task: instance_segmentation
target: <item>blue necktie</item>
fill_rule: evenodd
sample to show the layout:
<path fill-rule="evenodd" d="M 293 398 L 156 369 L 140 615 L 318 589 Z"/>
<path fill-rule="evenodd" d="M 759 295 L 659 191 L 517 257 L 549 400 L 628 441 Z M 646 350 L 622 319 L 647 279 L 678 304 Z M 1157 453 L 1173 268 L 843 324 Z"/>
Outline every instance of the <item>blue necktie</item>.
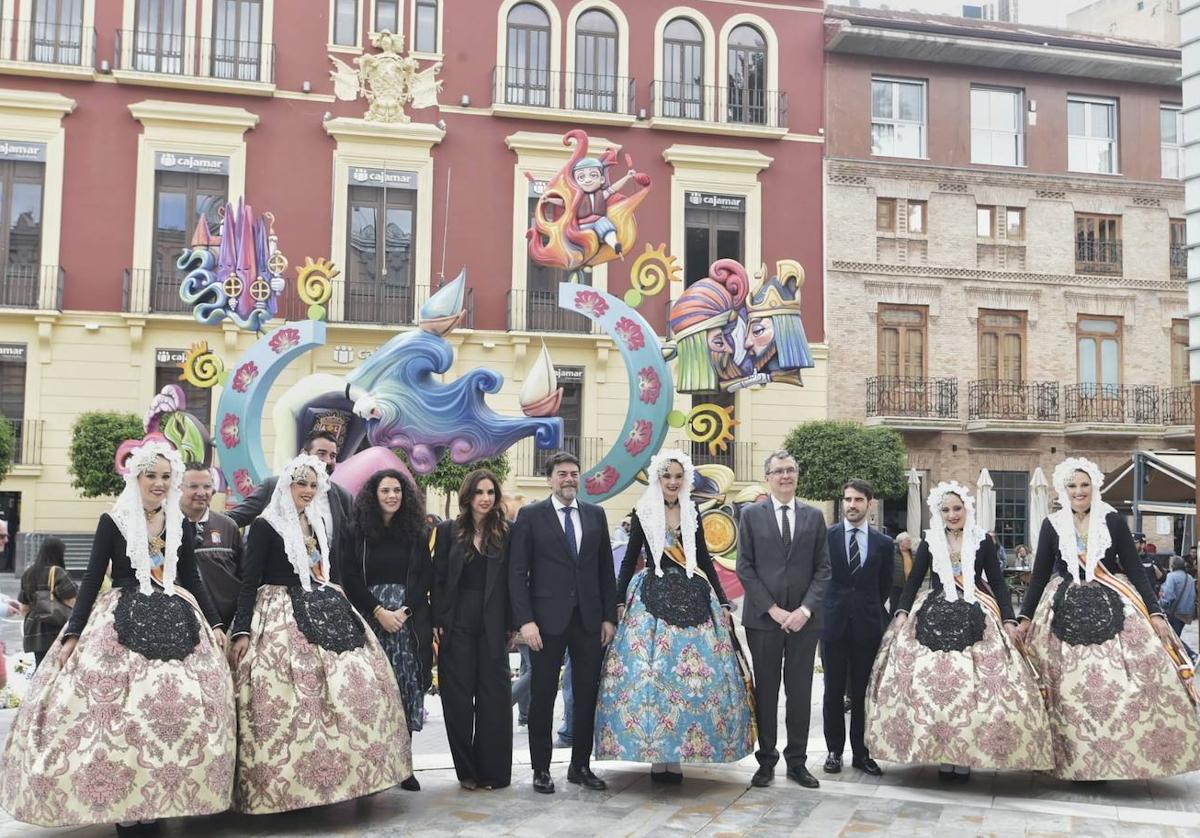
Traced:
<path fill-rule="evenodd" d="M 579 553 L 575 530 L 572 515 L 573 507 L 568 506 L 563 508 L 564 520 L 564 528 L 567 541 L 573 558 L 577 560 Z"/>

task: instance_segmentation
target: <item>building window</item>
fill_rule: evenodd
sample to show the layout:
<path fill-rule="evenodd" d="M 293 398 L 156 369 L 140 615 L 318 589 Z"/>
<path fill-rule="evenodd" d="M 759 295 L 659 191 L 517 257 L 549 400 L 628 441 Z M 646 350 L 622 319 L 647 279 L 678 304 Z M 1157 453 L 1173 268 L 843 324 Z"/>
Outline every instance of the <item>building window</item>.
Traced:
<path fill-rule="evenodd" d="M 413 47 L 415 51 L 425 53 L 437 53 L 440 46 L 438 42 L 438 18 L 439 10 L 437 0 L 416 0 L 414 12 L 415 17 L 414 28 Z"/>
<path fill-rule="evenodd" d="M 1023 240 L 1025 231 L 1024 216 L 1025 212 L 1023 208 L 1005 208 L 1006 238 L 1010 240 Z"/>
<path fill-rule="evenodd" d="M 909 233 L 918 234 L 927 234 L 928 211 L 926 201 L 913 201 L 911 200 L 907 202 L 907 228 Z"/>
<path fill-rule="evenodd" d="M 214 78 L 248 81 L 259 81 L 262 77 L 262 0 L 217 0 L 213 17 L 212 74 Z"/>
<path fill-rule="evenodd" d="M 412 190 L 351 186 L 349 192 L 348 267 L 346 281 L 345 315 L 348 322 L 402 324 L 413 323 L 415 275 L 415 243 L 416 192 Z"/>
<path fill-rule="evenodd" d="M 587 333 L 591 331 L 591 321 L 579 314 L 562 309 L 558 303 L 558 287 L 563 282 L 570 281 L 591 285 L 592 272 L 578 271 L 569 279 L 566 271 L 537 263 L 530 255 L 526 247 L 526 272 L 525 329 L 532 331 L 541 331 Z M 527 230 L 532 228 L 538 201 L 537 195 L 530 195 L 528 202 Z M 544 206 L 543 210 L 551 215 L 551 221 L 559 214 L 548 206 Z"/>
<path fill-rule="evenodd" d="M 926 86 L 924 81 L 896 79 L 874 78 L 872 82 L 872 154 L 878 156 L 924 158 L 926 149 Z"/>
<path fill-rule="evenodd" d="M 1068 165 L 1069 171 L 1106 174 L 1116 174 L 1118 170 L 1118 147 L 1117 136 L 1118 114 L 1117 101 L 1113 99 L 1086 98 L 1073 96 L 1068 98 Z"/>
<path fill-rule="evenodd" d="M 333 43 L 342 46 L 355 46 L 359 43 L 358 8 L 358 0 L 334 0 L 333 19 Z"/>
<path fill-rule="evenodd" d="M 44 169 L 44 164 L 19 161 L 0 161 L 0 257 L 3 261 L 0 290 L 0 307 L 36 307 L 39 297 Z"/>
<path fill-rule="evenodd" d="M 688 207 L 685 211 L 685 285 L 689 286 L 708 275 L 711 265 L 719 259 L 728 258 L 742 262 L 744 258 L 745 226 L 743 212 Z"/>
<path fill-rule="evenodd" d="M 1096 396 L 1100 390 L 1116 389 L 1121 382 L 1122 346 L 1122 318 L 1082 316 L 1077 321 L 1078 384 L 1085 385 L 1083 396 Z"/>
<path fill-rule="evenodd" d="M 971 163 L 1007 166 L 1019 166 L 1024 164 L 1023 101 L 1023 92 L 1018 90 L 975 87 L 971 89 Z"/>
<path fill-rule="evenodd" d="M 1122 257 L 1120 217 L 1075 213 L 1075 224 L 1076 273 L 1119 275 L 1122 273 Z"/>
<path fill-rule="evenodd" d="M 1169 240 L 1170 274 L 1173 279 L 1186 279 L 1187 273 L 1187 247 L 1186 224 L 1185 219 L 1169 219 Z"/>
<path fill-rule="evenodd" d="M 1181 107 L 1174 105 L 1161 105 L 1160 110 L 1161 176 L 1165 179 L 1181 179 L 1183 172 L 1183 123 Z"/>
<path fill-rule="evenodd" d="M 155 396 L 166 386 L 173 385 L 181 387 L 184 393 L 186 403 L 185 411 L 192 414 L 207 426 L 211 425 L 212 399 L 212 389 L 197 387 L 181 379 L 181 365 L 187 350 L 179 349 L 157 349 L 155 355 Z"/>
<path fill-rule="evenodd" d="M 1189 325 L 1187 319 L 1174 319 L 1171 323 L 1171 387 L 1185 387 L 1189 385 Z"/>
<path fill-rule="evenodd" d="M 151 293 L 151 311 L 182 312 L 191 309 L 178 297 L 183 275 L 175 266 L 179 256 L 188 246 L 199 221 L 202 217 L 213 235 L 220 235 L 220 214 L 227 202 L 228 182 L 225 176 L 159 171 L 155 175 L 156 186 L 155 215 L 150 283 Z"/>
<path fill-rule="evenodd" d="M 729 122 L 748 124 L 766 124 L 766 83 L 767 51 L 766 42 L 761 32 L 752 25 L 742 24 L 733 29 L 728 38 L 727 118 Z"/>
<path fill-rule="evenodd" d="M 617 112 L 617 76 L 618 27 L 612 17 L 604 11 L 593 9 L 581 14 L 576 25 L 575 45 L 574 107 L 579 110 L 597 111 L 613 113 Z"/>
<path fill-rule="evenodd" d="M 170 74 L 181 74 L 184 70 L 185 0 L 137 0 L 133 46 L 133 67 L 137 71 Z"/>
<path fill-rule="evenodd" d="M 589 462 L 589 452 L 582 436 L 582 391 L 584 370 L 580 368 L 555 368 L 558 378 L 558 385 L 562 390 L 563 394 L 560 406 L 556 414 L 562 421 L 563 433 L 559 450 L 571 453 L 585 462 Z M 539 476 L 544 475 L 546 463 L 556 450 L 534 448 L 533 473 Z"/>
<path fill-rule="evenodd" d="M 33 0 L 31 17 L 29 60 L 36 62 L 77 66 L 83 63 L 84 30 L 83 25 L 83 12 L 84 0 Z"/>
<path fill-rule="evenodd" d="M 668 23 L 664 31 L 663 56 L 662 106 L 664 116 L 673 118 L 694 119 L 704 119 L 704 37 L 699 27 L 692 21 L 686 18 L 676 18 Z"/>
<path fill-rule="evenodd" d="M 893 233 L 897 230 L 896 217 L 896 199 L 890 198 L 881 198 L 876 200 L 876 229 L 880 232 L 886 232 Z"/>
<path fill-rule="evenodd" d="M 12 450 L 14 462 L 20 463 L 26 458 L 22 456 L 26 450 L 24 442 L 24 407 L 26 372 L 27 347 L 22 344 L 8 344 L 0 347 L 0 386 L 0 421 L 8 421 L 15 431 Z"/>
<path fill-rule="evenodd" d="M 534 3 L 524 2 L 513 7 L 509 12 L 506 25 L 507 45 L 505 75 L 505 103 L 512 104 L 548 107 L 550 103 L 550 20 L 544 9 Z"/>
<path fill-rule="evenodd" d="M 992 239 L 996 237 L 996 214 L 997 208 L 993 206 L 977 206 L 977 237 Z"/>
<path fill-rule="evenodd" d="M 1029 479 L 1028 473 L 1016 471 L 990 471 L 994 486 L 995 500 L 995 535 L 1003 547 L 1011 551 L 1019 544 L 1027 544 L 1027 514 Z"/>
<path fill-rule="evenodd" d="M 396 34 L 400 26 L 400 8 L 401 0 L 375 0 L 375 15 L 373 32 L 380 32 L 385 31 Z"/>
<path fill-rule="evenodd" d="M 878 345 L 877 365 L 878 375 L 890 378 L 925 378 L 925 348 L 927 344 L 927 306 L 917 306 L 880 304 L 878 310 Z"/>
<path fill-rule="evenodd" d="M 979 379 L 988 381 L 1020 382 L 1024 380 L 1024 365 L 1026 334 L 1026 312 L 984 310 L 980 309 L 978 319 L 978 337 Z"/>

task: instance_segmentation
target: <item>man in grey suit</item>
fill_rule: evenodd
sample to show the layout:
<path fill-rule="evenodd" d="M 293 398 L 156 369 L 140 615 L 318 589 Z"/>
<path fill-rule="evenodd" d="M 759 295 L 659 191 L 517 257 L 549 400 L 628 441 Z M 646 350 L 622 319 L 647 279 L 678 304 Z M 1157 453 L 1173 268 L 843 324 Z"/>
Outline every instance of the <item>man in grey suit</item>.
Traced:
<path fill-rule="evenodd" d="M 783 752 L 788 777 L 806 788 L 819 788 L 819 782 L 805 767 L 815 652 L 819 639 L 824 592 L 831 575 L 826 524 L 820 511 L 795 500 L 798 472 L 795 460 L 787 451 L 775 451 L 765 461 L 765 475 L 770 494 L 766 500 L 743 509 L 740 517 L 737 574 L 745 591 L 742 620 L 753 662 L 759 743 L 756 755 L 760 766 L 751 780 L 754 787 L 770 786 L 779 754 L 776 749 L 778 704 L 781 675 L 786 695 L 787 744 Z"/>

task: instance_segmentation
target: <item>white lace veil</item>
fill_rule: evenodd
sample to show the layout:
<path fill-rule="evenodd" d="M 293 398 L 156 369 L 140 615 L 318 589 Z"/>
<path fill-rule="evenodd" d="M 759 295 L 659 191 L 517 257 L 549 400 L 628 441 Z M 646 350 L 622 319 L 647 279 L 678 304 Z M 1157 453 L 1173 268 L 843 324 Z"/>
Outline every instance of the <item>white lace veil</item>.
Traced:
<path fill-rule="evenodd" d="M 659 479 L 669 463 L 675 462 L 682 466 L 684 472 L 682 486 L 678 496 L 681 529 L 687 576 L 691 579 L 696 569 L 696 532 L 698 524 L 698 516 L 690 497 L 695 469 L 689 456 L 680 449 L 663 449 L 653 456 L 647 471 L 649 485 L 634 507 L 645 536 L 656 576 L 662 577 L 661 557 L 666 541 L 667 528 L 665 503 Z"/>
<path fill-rule="evenodd" d="M 985 532 L 977 526 L 974 500 L 967 488 L 955 481 L 940 482 L 929 494 L 927 502 L 931 517 L 931 526 L 925 533 L 932 557 L 932 569 L 940 580 L 946 601 L 953 602 L 958 598 L 948 541 L 940 510 L 942 501 L 947 494 L 954 494 L 962 500 L 965 511 L 960 558 L 964 601 L 975 603 L 975 561 L 978 548 L 986 536 Z"/>
<path fill-rule="evenodd" d="M 325 464 L 311 454 L 301 454 L 287 463 L 282 470 L 268 505 L 260 517 L 276 530 L 283 541 L 287 556 L 305 591 L 311 591 L 310 561 L 299 519 L 299 514 L 291 495 L 291 484 L 308 470 L 313 471 L 317 479 L 318 487 L 312 502 L 305 508 L 304 513 L 317 540 L 321 558 L 321 575 L 325 580 L 329 580 L 329 545 L 332 522 L 328 497 L 329 480 Z"/>
<path fill-rule="evenodd" d="M 1092 492 L 1085 564 L 1085 579 L 1090 582 L 1094 580 L 1095 568 L 1112 544 L 1112 539 L 1106 523 L 1107 515 L 1116 510 L 1100 498 L 1104 474 L 1095 463 L 1085 458 L 1068 458 L 1057 465 L 1053 473 L 1052 484 L 1057 494 L 1061 508 L 1048 517 L 1058 537 L 1061 557 L 1072 572 L 1072 578 L 1079 578 L 1074 563 L 1077 559 L 1076 532 L 1066 485 L 1076 471 L 1082 471 L 1088 475 L 1092 483 Z"/>
<path fill-rule="evenodd" d="M 138 580 L 140 594 L 149 595 L 152 591 L 152 567 L 146 517 L 137 478 L 152 467 L 161 456 L 170 464 L 171 476 L 163 505 L 165 516 L 165 545 L 163 559 L 162 587 L 165 594 L 173 595 L 178 561 L 178 552 L 182 545 L 183 515 L 180 504 L 183 463 L 177 451 L 165 442 L 148 442 L 134 449 L 126 460 L 125 487 L 111 509 L 110 515 L 126 542 L 126 552 Z"/>

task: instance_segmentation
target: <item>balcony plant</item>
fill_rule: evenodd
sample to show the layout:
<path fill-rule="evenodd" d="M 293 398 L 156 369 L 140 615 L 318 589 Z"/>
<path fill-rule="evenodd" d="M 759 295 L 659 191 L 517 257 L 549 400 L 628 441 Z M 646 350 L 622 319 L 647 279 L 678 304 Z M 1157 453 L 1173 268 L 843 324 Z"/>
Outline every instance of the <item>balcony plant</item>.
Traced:
<path fill-rule="evenodd" d="M 15 433 L 13 423 L 0 414 L 0 482 L 2 482 L 11 470 L 15 459 Z"/>

